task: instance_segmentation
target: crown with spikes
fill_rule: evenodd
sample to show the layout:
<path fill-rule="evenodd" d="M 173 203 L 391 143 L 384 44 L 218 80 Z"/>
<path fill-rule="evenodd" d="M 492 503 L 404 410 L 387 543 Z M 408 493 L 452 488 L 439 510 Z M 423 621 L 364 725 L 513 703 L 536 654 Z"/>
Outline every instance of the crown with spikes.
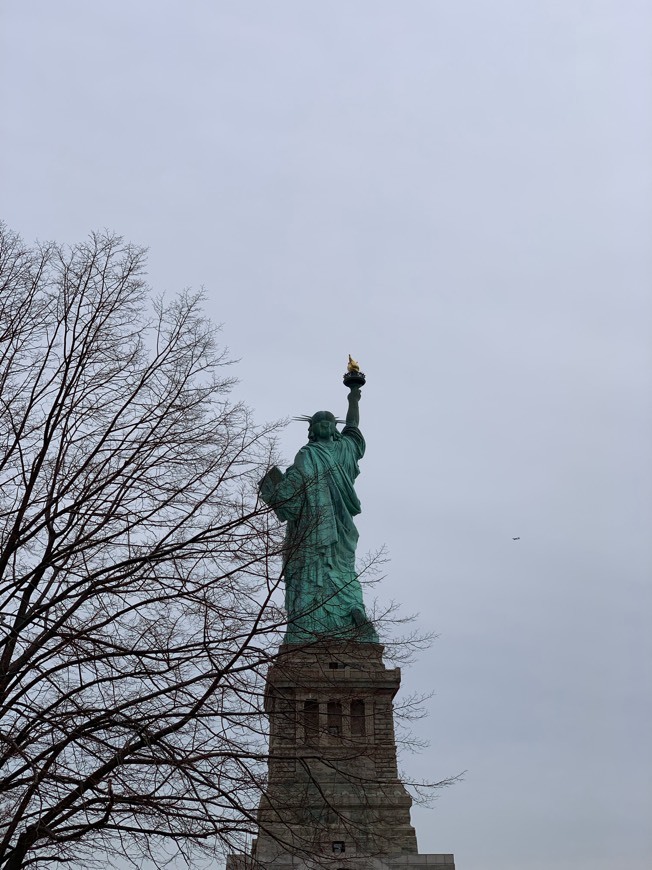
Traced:
<path fill-rule="evenodd" d="M 313 415 L 303 415 L 297 416 L 292 418 L 293 421 L 311 423 Z M 343 424 L 347 421 L 337 418 L 334 418 L 334 422 L 337 424 Z"/>

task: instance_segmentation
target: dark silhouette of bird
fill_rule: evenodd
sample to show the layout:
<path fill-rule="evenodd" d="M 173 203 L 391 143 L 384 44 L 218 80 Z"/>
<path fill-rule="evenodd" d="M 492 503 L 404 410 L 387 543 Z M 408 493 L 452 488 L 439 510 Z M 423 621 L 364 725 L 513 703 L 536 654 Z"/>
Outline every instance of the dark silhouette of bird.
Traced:
<path fill-rule="evenodd" d="M 515 541 L 520 540 L 520 536 L 518 537 L 513 537 L 512 540 Z"/>

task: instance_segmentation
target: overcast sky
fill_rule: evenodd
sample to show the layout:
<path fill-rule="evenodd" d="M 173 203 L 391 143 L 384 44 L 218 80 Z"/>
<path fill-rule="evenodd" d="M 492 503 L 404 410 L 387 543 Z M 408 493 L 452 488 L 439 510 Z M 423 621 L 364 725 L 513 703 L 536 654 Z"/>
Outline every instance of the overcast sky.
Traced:
<path fill-rule="evenodd" d="M 346 412 L 341 376 L 350 351 L 368 374 L 360 414 L 369 449 L 359 478 L 361 551 L 387 545 L 391 558 L 381 595 L 398 599 L 440 638 L 404 675 L 404 692 L 434 689 L 429 719 L 419 726 L 431 748 L 402 760 L 407 773 L 437 779 L 467 769 L 464 781 L 441 794 L 433 809 L 413 812 L 421 852 L 455 852 L 458 870 L 648 870 L 652 857 L 651 661 L 652 396 L 652 6 L 648 0 L 393 0 L 139 1 L 3 0 L 1 16 L 2 217 L 26 238 L 74 242 L 105 226 L 148 248 L 150 282 L 158 292 L 205 286 L 209 311 L 240 364 L 238 393 L 263 421 L 325 409 Z M 288 461 L 305 439 L 305 424 L 292 423 L 282 437 Z"/>

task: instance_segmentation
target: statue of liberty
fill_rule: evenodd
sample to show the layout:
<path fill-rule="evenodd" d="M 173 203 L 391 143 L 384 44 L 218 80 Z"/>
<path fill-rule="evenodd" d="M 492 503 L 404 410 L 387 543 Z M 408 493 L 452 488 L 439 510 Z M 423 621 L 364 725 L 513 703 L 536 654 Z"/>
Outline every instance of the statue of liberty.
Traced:
<path fill-rule="evenodd" d="M 337 428 L 338 421 L 330 411 L 319 411 L 311 417 L 301 418 L 309 423 L 308 444 L 300 449 L 293 463 L 284 474 L 275 465 L 260 482 L 261 497 L 287 525 L 284 551 L 283 574 L 285 585 L 285 603 L 288 619 L 285 643 L 302 643 L 328 636 L 377 644 L 378 637 L 365 612 L 361 586 L 355 570 L 355 551 L 359 535 L 352 518 L 362 510 L 353 484 L 359 473 L 358 462 L 365 453 L 365 441 L 359 428 L 359 404 L 364 376 L 351 358 L 345 382 L 350 388 L 345 425 L 340 433 Z"/>

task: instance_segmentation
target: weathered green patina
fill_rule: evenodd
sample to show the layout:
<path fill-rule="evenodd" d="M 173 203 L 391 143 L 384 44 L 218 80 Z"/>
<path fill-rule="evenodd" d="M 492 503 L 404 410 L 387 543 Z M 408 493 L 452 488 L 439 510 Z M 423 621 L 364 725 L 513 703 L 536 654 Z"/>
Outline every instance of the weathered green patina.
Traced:
<path fill-rule="evenodd" d="M 358 533 L 352 518 L 362 510 L 353 484 L 359 473 L 358 461 L 365 453 L 365 441 L 359 429 L 360 387 L 352 386 L 348 398 L 349 407 L 344 428 L 339 433 L 335 416 L 327 411 L 316 412 L 309 420 L 308 444 L 300 449 L 293 463 L 284 474 L 276 467 L 272 468 L 260 483 L 261 496 L 281 520 L 287 522 L 283 571 L 285 583 L 285 602 L 288 618 L 286 643 L 302 643 L 324 637 L 344 637 L 363 642 L 378 643 L 378 635 L 365 613 L 361 586 L 354 567 Z"/>

